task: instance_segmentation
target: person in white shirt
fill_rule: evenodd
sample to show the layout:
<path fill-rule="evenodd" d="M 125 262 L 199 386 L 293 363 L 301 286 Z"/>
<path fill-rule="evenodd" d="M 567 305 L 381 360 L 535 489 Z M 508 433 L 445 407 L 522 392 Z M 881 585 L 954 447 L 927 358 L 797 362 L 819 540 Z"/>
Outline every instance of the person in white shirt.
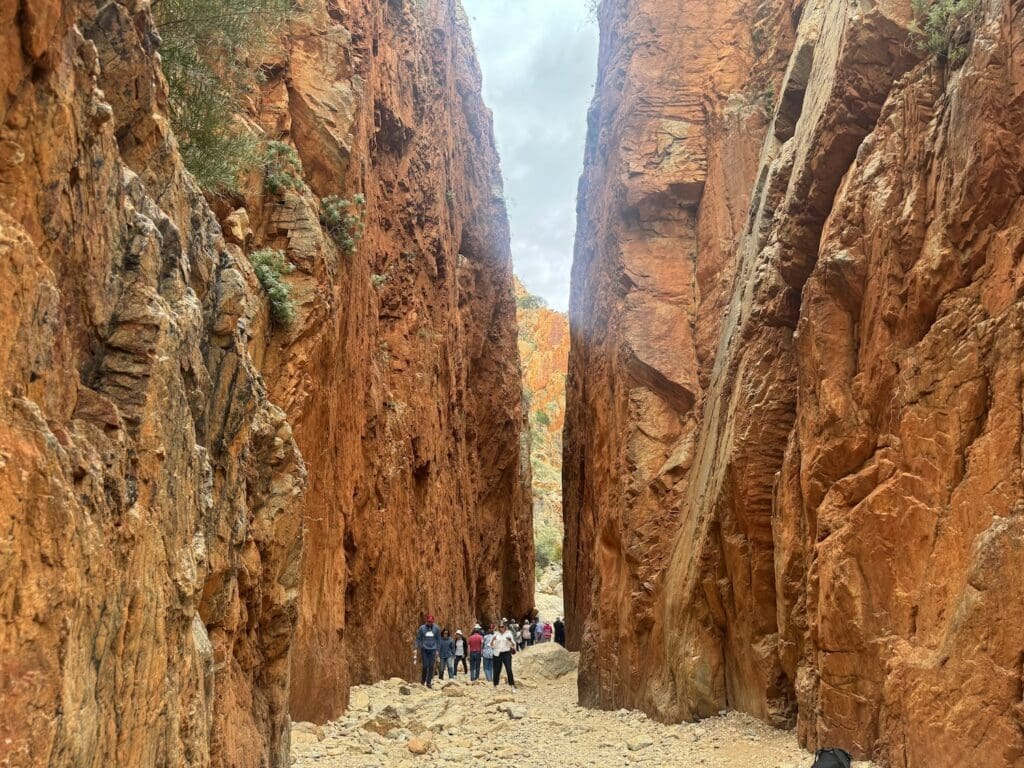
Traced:
<path fill-rule="evenodd" d="M 515 688 L 511 658 L 517 646 L 515 638 L 506 621 L 503 619 L 498 630 L 491 638 L 491 648 L 493 652 L 493 683 L 495 687 L 499 686 L 502 666 L 506 671 L 509 685 L 514 694 Z"/>

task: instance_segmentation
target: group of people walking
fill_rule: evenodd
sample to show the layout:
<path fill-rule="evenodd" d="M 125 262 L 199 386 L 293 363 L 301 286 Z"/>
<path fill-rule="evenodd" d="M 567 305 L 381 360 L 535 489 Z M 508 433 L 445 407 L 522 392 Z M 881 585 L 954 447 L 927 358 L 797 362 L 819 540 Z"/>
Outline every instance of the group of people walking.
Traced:
<path fill-rule="evenodd" d="M 505 618 L 491 624 L 486 632 L 479 622 L 475 623 L 468 637 L 458 628 L 453 635 L 449 629 L 437 626 L 433 615 L 427 615 L 424 622 L 417 630 L 414 649 L 414 664 L 418 653 L 421 659 L 421 683 L 431 689 L 435 673 L 442 680 L 447 672 L 449 678 L 456 678 L 460 666 L 471 682 L 492 682 L 494 686 L 499 686 L 503 668 L 508 682 L 514 693 L 515 685 L 511 657 L 519 650 L 538 643 L 554 641 L 565 645 L 565 627 L 560 617 L 553 623 L 543 621 L 538 615 L 526 615 L 521 623 Z"/>

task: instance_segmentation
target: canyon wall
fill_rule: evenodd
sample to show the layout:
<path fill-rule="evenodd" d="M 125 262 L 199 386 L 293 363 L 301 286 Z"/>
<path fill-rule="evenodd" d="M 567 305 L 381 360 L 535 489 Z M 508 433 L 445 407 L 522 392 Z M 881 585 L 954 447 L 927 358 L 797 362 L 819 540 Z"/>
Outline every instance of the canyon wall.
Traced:
<path fill-rule="evenodd" d="M 244 201 L 257 239 L 284 250 L 299 269 L 289 278 L 300 300 L 296 321 L 260 355 L 275 397 L 292 420 L 310 475 L 305 508 L 307 539 L 292 680 L 293 718 L 320 722 L 341 712 L 350 684 L 413 674 L 412 637 L 425 612 L 435 613 L 444 626 L 471 626 L 473 619 L 526 611 L 532 598 L 533 554 L 528 446 L 519 439 L 524 426 L 508 225 L 490 114 L 480 98 L 481 80 L 466 18 L 455 0 L 366 2 L 308 4 L 261 67 L 268 75 L 255 100 L 255 118 L 266 133 L 295 144 L 308 188 L 272 200 L 255 193 Z M 351 256 L 336 248 L 318 227 L 318 197 L 366 195 L 363 235 Z"/>
<path fill-rule="evenodd" d="M 581 701 L 598 707 L 638 706 L 663 719 L 690 719 L 734 707 L 797 730 L 807 747 L 837 745 L 894 767 L 1024 763 L 1022 563 L 1020 338 L 1022 226 L 1022 4 L 984 0 L 951 31 L 952 62 L 921 47 L 909 2 L 807 2 L 605 3 L 601 11 L 602 55 L 580 202 L 580 231 L 573 271 L 572 333 L 565 446 L 566 594 L 571 642 L 582 647 Z"/>
<path fill-rule="evenodd" d="M 516 279 L 517 319 L 519 334 L 518 346 L 523 370 L 523 392 L 529 406 L 533 508 L 535 539 L 539 562 L 542 557 L 540 550 L 543 538 L 560 547 L 562 538 L 562 491 L 561 480 L 562 438 L 565 416 L 565 386 L 569 348 L 568 320 L 565 314 L 548 308 L 540 297 L 530 294 L 524 286 Z"/>
<path fill-rule="evenodd" d="M 205 197 L 184 168 L 169 121 L 168 95 L 158 59 L 161 40 L 145 1 L 7 0 L 0 7 L 0 308 L 8 329 L 0 343 L 0 648 L 0 764 L 15 766 L 287 766 L 289 717 L 325 718 L 343 709 L 350 681 L 410 672 L 412 631 L 424 610 L 452 620 L 527 608 L 532 597 L 533 549 L 507 225 L 491 128 L 466 23 L 456 2 L 307 2 L 269 46 L 237 122 L 260 141 L 279 140 L 297 148 L 304 169 L 296 186 L 272 193 L 257 167 L 234 193 Z M 296 271 L 283 277 L 298 304 L 294 322 L 278 328 L 248 256 L 263 245 L 281 249 Z M 364 193 L 364 235 L 348 254 L 321 228 L 322 196 Z"/>

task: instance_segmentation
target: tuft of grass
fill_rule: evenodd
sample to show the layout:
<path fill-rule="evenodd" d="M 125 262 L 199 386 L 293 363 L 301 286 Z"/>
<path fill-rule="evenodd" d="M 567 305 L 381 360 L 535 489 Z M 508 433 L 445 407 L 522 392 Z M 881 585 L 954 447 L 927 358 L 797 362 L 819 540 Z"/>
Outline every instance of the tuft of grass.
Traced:
<path fill-rule="evenodd" d="M 374 288 L 379 288 L 388 282 L 389 282 L 389 276 L 384 274 L 373 274 L 371 277 L 371 281 Z"/>
<path fill-rule="evenodd" d="M 259 162 L 256 142 L 234 119 L 242 110 L 242 97 L 256 79 L 253 63 L 275 33 L 293 13 L 292 0 L 160 0 L 152 5 L 156 25 L 161 36 L 161 63 L 168 84 L 171 121 L 185 165 L 205 190 L 215 193 L 236 192 L 239 175 Z"/>
<path fill-rule="evenodd" d="M 968 23 L 968 17 L 977 8 L 978 0 L 911 0 L 917 29 L 918 44 L 921 48 L 935 56 L 940 62 L 952 68 L 958 67 L 966 60 L 971 33 Z"/>
<path fill-rule="evenodd" d="M 328 196 L 321 200 L 322 207 L 320 217 L 320 221 L 325 230 L 347 256 L 351 256 L 355 253 L 357 244 L 362 235 L 364 226 L 363 215 L 363 209 L 365 205 L 365 197 L 361 194 L 355 194 L 351 200 L 345 199 L 338 196 Z"/>
<path fill-rule="evenodd" d="M 280 141 L 269 141 L 263 155 L 264 185 L 267 192 L 273 195 L 280 195 L 289 189 L 299 191 L 303 186 L 302 175 L 303 171 L 301 160 L 295 148 L 288 144 Z"/>
<path fill-rule="evenodd" d="M 291 296 L 291 288 L 282 279 L 283 275 L 292 273 L 295 268 L 285 257 L 281 251 L 270 249 L 261 249 L 250 255 L 255 273 L 270 302 L 272 319 L 276 325 L 284 327 L 290 325 L 296 315 L 296 305 Z"/>

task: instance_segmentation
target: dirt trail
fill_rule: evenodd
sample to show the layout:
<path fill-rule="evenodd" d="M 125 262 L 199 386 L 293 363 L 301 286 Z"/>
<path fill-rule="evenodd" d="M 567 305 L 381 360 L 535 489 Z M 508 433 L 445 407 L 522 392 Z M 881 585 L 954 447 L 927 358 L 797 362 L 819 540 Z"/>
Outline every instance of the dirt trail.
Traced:
<path fill-rule="evenodd" d="M 532 651 L 519 659 L 515 694 L 504 684 L 496 690 L 491 684 L 468 684 L 466 676 L 436 684 L 434 691 L 397 679 L 354 688 L 348 716 L 321 727 L 299 722 L 293 729 L 293 765 L 299 768 L 364 768 L 391 766 L 437 766 L 498 760 L 501 766 L 540 764 L 568 768 L 598 765 L 615 766 L 700 766 L 708 768 L 803 768 L 813 761 L 798 745 L 793 733 L 775 730 L 750 717 L 735 712 L 694 724 L 670 725 L 658 723 L 637 712 L 587 710 L 576 705 L 576 670 L 554 680 L 543 677 L 554 669 L 550 661 L 538 663 Z M 871 768 L 871 763 L 856 763 L 857 768 Z"/>

